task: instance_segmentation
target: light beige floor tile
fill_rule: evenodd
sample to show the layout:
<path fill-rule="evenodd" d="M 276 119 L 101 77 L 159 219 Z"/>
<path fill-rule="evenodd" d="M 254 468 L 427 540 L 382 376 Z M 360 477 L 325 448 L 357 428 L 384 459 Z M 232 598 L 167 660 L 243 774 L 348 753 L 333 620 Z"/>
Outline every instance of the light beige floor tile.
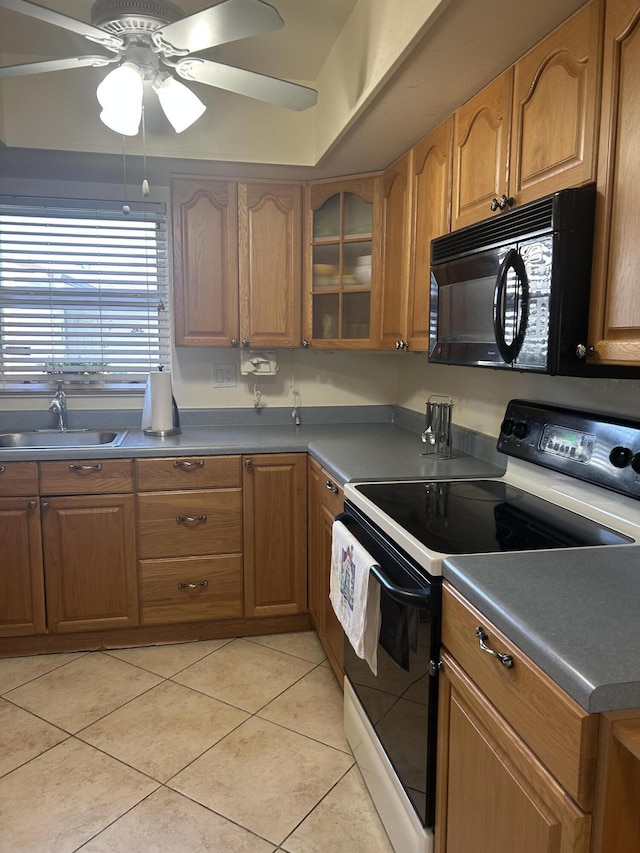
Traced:
<path fill-rule="evenodd" d="M 160 781 L 166 781 L 229 732 L 249 717 L 245 712 L 173 682 L 164 682 L 80 732 L 78 737 Z"/>
<path fill-rule="evenodd" d="M 352 853 L 357 850 L 369 853 L 393 853 L 393 849 L 358 770 L 355 766 L 330 792 L 282 845 L 282 849 L 294 853 Z"/>
<path fill-rule="evenodd" d="M 259 712 L 259 716 L 335 747 L 346 752 L 350 751 L 343 731 L 343 695 L 332 672 L 323 667 L 317 667 L 270 703 Z"/>
<path fill-rule="evenodd" d="M 272 853 L 275 848 L 270 844 L 203 807 L 172 791 L 161 788 L 81 848 L 81 853 L 155 853 Z"/>
<path fill-rule="evenodd" d="M 263 720 L 253 717 L 221 741 L 170 781 L 170 786 L 276 844 L 280 843 L 351 766 L 354 760 L 346 754 Z"/>
<path fill-rule="evenodd" d="M 24 710 L 0 698 L 0 777 L 16 768 L 67 738 L 68 734 L 54 727 Z"/>
<path fill-rule="evenodd" d="M 250 712 L 257 711 L 313 668 L 312 663 L 243 639 L 237 639 L 176 675 L 172 680 L 200 691 Z"/>
<path fill-rule="evenodd" d="M 80 653 L 71 653 L 27 656 L 21 657 L 0 659 L 0 695 L 4 693 L 83 656 L 85 652 Z"/>
<path fill-rule="evenodd" d="M 7 699 L 71 733 L 78 731 L 159 683 L 161 678 L 98 651 L 86 655 L 5 694 Z"/>
<path fill-rule="evenodd" d="M 0 831 L 0 853 L 70 853 L 139 802 L 158 786 L 155 782 L 85 744 L 71 738 L 0 779 L 0 801 L 2 805 L 2 823 Z"/>
<path fill-rule="evenodd" d="M 265 635 L 254 636 L 246 639 L 315 663 L 320 663 L 325 660 L 326 656 L 315 631 Z"/>
<path fill-rule="evenodd" d="M 190 643 L 172 644 L 114 650 L 109 650 L 109 654 L 119 659 L 147 670 L 163 677 L 170 677 L 231 641 L 224 638 L 224 640 L 212 640 Z"/>

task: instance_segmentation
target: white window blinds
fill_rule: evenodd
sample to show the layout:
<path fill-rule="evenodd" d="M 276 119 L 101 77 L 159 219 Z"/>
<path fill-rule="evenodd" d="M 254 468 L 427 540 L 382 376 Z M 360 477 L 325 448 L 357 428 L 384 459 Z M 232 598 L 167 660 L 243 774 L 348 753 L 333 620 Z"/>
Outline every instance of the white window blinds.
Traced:
<path fill-rule="evenodd" d="M 80 385 L 124 390 L 141 386 L 148 372 L 162 364 L 170 367 L 170 327 L 167 266 L 166 206 L 147 202 L 125 215 L 119 203 L 42 199 L 16 200 L 0 197 L 0 390 L 55 388 L 56 379 Z"/>

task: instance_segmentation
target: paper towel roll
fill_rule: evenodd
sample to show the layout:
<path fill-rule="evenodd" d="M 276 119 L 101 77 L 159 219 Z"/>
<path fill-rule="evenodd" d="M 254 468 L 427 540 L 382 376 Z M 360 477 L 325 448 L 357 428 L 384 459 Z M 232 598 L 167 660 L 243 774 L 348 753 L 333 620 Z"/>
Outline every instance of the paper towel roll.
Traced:
<path fill-rule="evenodd" d="M 173 414 L 171 373 L 167 371 L 156 372 L 149 375 L 150 383 L 151 413 L 151 429 L 154 431 L 165 431 L 173 429 Z"/>

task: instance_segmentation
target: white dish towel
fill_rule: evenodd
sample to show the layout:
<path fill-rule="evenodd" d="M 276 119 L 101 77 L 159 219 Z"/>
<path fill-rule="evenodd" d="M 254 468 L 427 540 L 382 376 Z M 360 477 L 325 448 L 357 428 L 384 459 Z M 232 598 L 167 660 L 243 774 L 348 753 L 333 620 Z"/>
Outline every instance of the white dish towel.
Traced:
<path fill-rule="evenodd" d="M 370 581 L 370 566 L 376 562 L 367 551 L 353 536 L 344 524 L 337 520 L 333 522 L 332 537 L 332 555 L 330 579 L 330 598 L 334 611 L 358 657 L 367 661 L 374 675 L 377 675 L 377 648 L 380 629 L 380 584 L 374 580 Z"/>

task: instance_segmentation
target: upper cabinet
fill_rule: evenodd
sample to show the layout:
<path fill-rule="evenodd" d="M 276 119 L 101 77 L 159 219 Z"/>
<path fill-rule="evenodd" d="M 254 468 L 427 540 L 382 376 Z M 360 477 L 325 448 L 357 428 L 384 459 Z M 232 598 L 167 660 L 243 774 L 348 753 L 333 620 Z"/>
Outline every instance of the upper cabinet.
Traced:
<path fill-rule="evenodd" d="M 552 192 L 592 180 L 595 174 L 594 161 L 599 74 L 600 2 L 595 0 L 580 10 L 456 112 L 452 204 L 452 228 L 457 229 Z"/>
<path fill-rule="evenodd" d="M 380 241 L 380 175 L 364 175 L 354 178 L 314 183 L 307 186 L 305 233 L 306 254 L 305 265 L 305 344 L 315 347 L 351 349 L 376 348 L 379 328 L 378 292 Z"/>
<path fill-rule="evenodd" d="M 640 116 L 640 5 L 637 0 L 615 0 L 607 3 L 604 40 L 601 127 L 598 164 L 595 263 L 591 306 L 590 343 L 594 349 L 590 360 L 596 364 L 640 365 L 640 300 L 638 296 L 638 283 L 640 279 L 640 249 L 637 224 L 640 207 L 640 165 L 638 141 L 638 124 Z"/>
<path fill-rule="evenodd" d="M 171 197 L 173 240 L 173 285 L 175 340 L 176 346 L 227 346 L 239 336 L 238 321 L 238 284 L 237 187 L 236 183 L 207 178 L 176 178 L 171 181 Z"/>
<path fill-rule="evenodd" d="M 177 346 L 298 347 L 301 342 L 301 255 L 302 188 L 299 184 L 254 182 L 244 183 L 207 178 L 174 178 L 171 184 L 174 268 L 175 342 Z"/>

